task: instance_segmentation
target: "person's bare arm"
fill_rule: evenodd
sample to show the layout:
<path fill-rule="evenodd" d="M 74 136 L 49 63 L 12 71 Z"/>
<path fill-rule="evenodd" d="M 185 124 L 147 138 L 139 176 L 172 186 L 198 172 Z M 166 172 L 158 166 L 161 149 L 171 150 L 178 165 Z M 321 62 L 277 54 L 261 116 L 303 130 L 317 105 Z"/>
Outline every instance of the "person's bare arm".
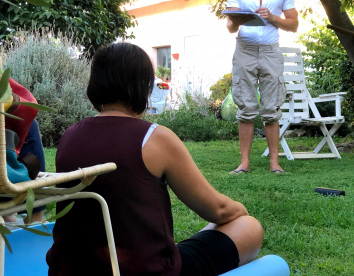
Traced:
<path fill-rule="evenodd" d="M 294 8 L 286 10 L 283 11 L 285 19 L 278 16 L 274 15 L 265 7 L 262 7 L 258 9 L 255 12 L 260 14 L 260 16 L 277 27 L 283 30 L 287 31 L 296 32 L 299 24 L 298 19 L 298 13 L 296 9 Z"/>
<path fill-rule="evenodd" d="M 212 223 L 221 224 L 229 222 L 243 215 L 248 215 L 246 208 L 240 203 L 232 200 L 216 191 L 207 181 L 197 167 L 185 146 L 177 136 L 171 131 L 164 127 L 160 126 L 155 129 L 143 149 L 143 160 L 148 170 L 157 177 L 166 176 L 168 184 L 179 199 L 183 202 L 191 209 L 204 219 Z"/>
<path fill-rule="evenodd" d="M 231 16 L 227 16 L 227 25 L 226 25 L 230 33 L 234 33 L 238 31 L 240 26 L 241 25 L 254 18 L 253 17 L 252 15 L 243 15 L 238 17 L 234 17 L 230 15 Z M 231 8 L 227 8 L 228 11 L 237 10 L 241 10 L 238 8 L 233 7 Z"/>

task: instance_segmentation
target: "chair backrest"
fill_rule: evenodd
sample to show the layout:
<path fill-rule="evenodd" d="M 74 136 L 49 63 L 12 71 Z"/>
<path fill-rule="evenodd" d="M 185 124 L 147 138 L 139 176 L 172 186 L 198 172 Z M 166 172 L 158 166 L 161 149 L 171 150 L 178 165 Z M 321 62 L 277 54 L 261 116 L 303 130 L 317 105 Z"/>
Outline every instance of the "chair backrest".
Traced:
<path fill-rule="evenodd" d="M 284 104 L 280 107 L 283 113 L 281 121 L 284 120 L 290 120 L 294 123 L 299 122 L 304 118 L 309 118 L 309 103 L 307 90 L 305 81 L 305 77 L 303 61 L 302 53 L 300 48 L 281 47 L 280 49 L 284 57 L 284 77 L 288 94 L 292 94 L 292 97 L 288 97 Z M 293 114 L 288 111 L 292 109 L 292 104 L 294 110 Z"/>

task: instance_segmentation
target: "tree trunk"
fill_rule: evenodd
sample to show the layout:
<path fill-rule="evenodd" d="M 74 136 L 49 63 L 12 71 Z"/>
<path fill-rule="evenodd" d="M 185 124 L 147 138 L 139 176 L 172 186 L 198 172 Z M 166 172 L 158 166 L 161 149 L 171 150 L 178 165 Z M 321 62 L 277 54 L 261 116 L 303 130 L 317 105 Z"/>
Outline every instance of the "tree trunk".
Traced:
<path fill-rule="evenodd" d="M 324 8 L 329 20 L 331 24 L 338 27 L 343 28 L 349 31 L 354 32 L 354 26 L 350 19 L 348 15 L 344 10 L 343 13 L 340 9 L 342 4 L 340 0 L 320 0 Z M 349 33 L 341 32 L 337 30 L 335 32 L 340 41 L 342 45 L 346 51 L 352 63 L 354 64 L 354 35 Z"/>

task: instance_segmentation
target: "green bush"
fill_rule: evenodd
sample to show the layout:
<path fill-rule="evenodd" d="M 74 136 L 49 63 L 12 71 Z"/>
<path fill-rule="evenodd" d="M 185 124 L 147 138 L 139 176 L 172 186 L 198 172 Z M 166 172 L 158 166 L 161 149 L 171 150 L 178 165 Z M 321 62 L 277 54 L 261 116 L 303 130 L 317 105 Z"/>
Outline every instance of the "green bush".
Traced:
<path fill-rule="evenodd" d="M 338 92 L 347 92 L 343 105 L 342 111 L 348 123 L 353 125 L 354 121 L 354 65 L 350 62 L 347 54 L 335 33 L 327 28 L 328 21 L 322 18 L 322 22 L 317 19 L 308 21 L 313 25 L 313 29 L 309 32 L 300 36 L 299 41 L 306 47 L 306 51 L 303 53 L 305 66 L 311 69 L 306 71 L 307 79 L 307 86 L 311 95 L 316 97 L 320 94 Z M 334 109 L 332 104 L 322 104 L 320 108 L 322 112 L 321 116 L 334 116 L 328 112 Z M 354 12 L 348 12 L 352 19 L 354 17 Z M 342 127 L 339 132 L 343 132 Z"/>
<path fill-rule="evenodd" d="M 236 139 L 238 136 L 238 128 L 237 124 L 217 119 L 214 112 L 209 111 L 208 101 L 205 99 L 194 99 L 188 94 L 187 94 L 185 103 L 177 110 L 166 111 L 158 115 L 151 115 L 145 114 L 144 119 L 164 126 L 175 132 L 178 137 L 182 140 L 203 141 Z"/>
<path fill-rule="evenodd" d="M 350 62 L 349 58 L 347 59 L 342 61 L 339 65 L 338 71 L 342 77 L 342 80 L 339 88 L 341 92 L 346 90 L 347 94 L 344 98 L 343 105 L 343 112 L 346 117 L 346 118 L 352 128 L 354 125 L 354 64 Z"/>
<path fill-rule="evenodd" d="M 128 0 L 102 0 L 98 1 L 78 0 L 65 0 L 61 1 L 57 0 L 35 1 L 18 1 L 20 0 L 8 1 L 4 0 L 0 2 L 0 39 L 5 38 L 13 39 L 15 33 L 17 37 L 17 28 L 40 28 L 50 26 L 55 23 L 55 34 L 61 31 L 72 34 L 73 32 L 79 37 L 86 51 L 88 51 L 92 54 L 101 46 L 115 41 L 118 37 L 123 39 L 135 37 L 132 33 L 128 34 L 127 30 L 137 24 L 134 16 L 129 14 L 127 10 L 122 7 L 130 1 Z M 33 2 L 47 3 L 47 5 L 32 6 Z M 15 4 L 11 6 L 11 2 Z"/>
<path fill-rule="evenodd" d="M 219 100 L 223 101 L 229 92 L 229 90 L 232 85 L 232 73 L 231 73 L 224 75 L 220 80 L 216 82 L 216 84 L 211 87 L 210 86 L 210 90 L 212 91 L 210 98 L 211 98 L 215 100 Z"/>
<path fill-rule="evenodd" d="M 30 91 L 35 97 L 39 104 L 45 105 L 53 108 L 56 112 L 39 112 L 37 118 L 42 136 L 43 143 L 45 147 L 57 146 L 60 138 L 63 132 L 67 127 L 81 119 L 96 114 L 86 96 L 86 89 L 89 77 L 90 65 L 89 60 L 84 56 L 78 57 L 76 49 L 80 46 L 73 43 L 73 37 L 69 38 L 60 33 L 55 37 L 51 31 L 42 29 L 41 32 L 30 33 L 24 32 L 18 32 L 17 42 L 10 44 L 2 54 L 4 64 L 3 68 L 11 68 L 11 77 Z"/>

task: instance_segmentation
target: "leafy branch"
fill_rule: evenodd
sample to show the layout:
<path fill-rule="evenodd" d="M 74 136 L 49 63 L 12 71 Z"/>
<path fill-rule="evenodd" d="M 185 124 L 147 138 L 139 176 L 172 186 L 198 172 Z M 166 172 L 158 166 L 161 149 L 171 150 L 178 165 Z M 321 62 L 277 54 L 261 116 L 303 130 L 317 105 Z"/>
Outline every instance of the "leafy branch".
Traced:
<path fill-rule="evenodd" d="M 12 254 L 13 252 L 11 246 L 6 236 L 13 233 L 5 225 L 18 227 L 35 234 L 43 236 L 52 236 L 52 234 L 48 232 L 32 228 L 30 226 L 38 225 L 42 225 L 45 229 L 49 230 L 47 226 L 46 226 L 44 222 L 33 222 L 35 223 L 27 224 L 5 223 L 0 223 L 0 234 L 5 242 L 8 249 Z M 32 189 L 28 189 L 26 199 L 26 209 L 28 217 L 28 221 L 31 221 L 32 214 L 34 205 L 35 197 L 34 193 Z M 53 216 L 47 216 L 46 221 L 50 222 L 55 221 L 60 218 L 67 214 L 72 208 L 75 202 L 71 202 L 68 206 L 65 207 L 62 211 L 57 214 Z"/>

